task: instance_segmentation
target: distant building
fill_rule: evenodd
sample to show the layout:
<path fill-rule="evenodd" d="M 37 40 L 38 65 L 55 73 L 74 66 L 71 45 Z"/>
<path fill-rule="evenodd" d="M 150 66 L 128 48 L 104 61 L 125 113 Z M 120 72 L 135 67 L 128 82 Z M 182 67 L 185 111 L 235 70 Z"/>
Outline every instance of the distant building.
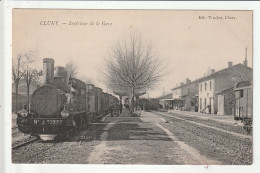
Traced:
<path fill-rule="evenodd" d="M 18 110 L 22 109 L 24 104 L 28 105 L 27 104 L 27 86 L 26 81 L 22 78 L 19 83 L 18 91 L 17 102 L 17 110 Z M 16 106 L 15 99 L 15 85 L 13 82 L 12 87 L 12 111 L 15 111 Z M 29 96 L 31 97 L 32 94 L 37 88 L 38 83 L 37 83 L 34 81 L 32 81 L 30 85 Z"/>
<path fill-rule="evenodd" d="M 198 86 L 199 80 L 192 81 L 187 78 L 186 81 L 186 83 L 181 83 L 180 86 L 178 86 L 172 89 L 172 96 L 171 105 L 172 109 L 177 110 L 195 111 L 197 111 L 198 107 Z"/>
<path fill-rule="evenodd" d="M 166 109 L 170 108 L 170 101 L 172 98 L 172 94 L 170 94 L 172 93 L 168 94 L 158 97 L 159 103 L 161 107 Z"/>
<path fill-rule="evenodd" d="M 22 94 L 18 94 L 17 97 L 17 110 L 19 110 L 23 109 L 23 105 L 26 104 L 27 106 L 27 95 Z M 13 94 L 12 92 L 12 111 L 16 111 L 15 108 L 16 110 L 16 106 L 15 97 L 16 97 L 14 92 Z M 31 98 L 31 95 L 30 96 Z"/>
<path fill-rule="evenodd" d="M 23 79 L 20 79 L 18 90 L 18 93 L 23 95 L 27 94 L 27 85 L 25 79 L 21 78 Z M 33 80 L 32 79 L 30 86 L 30 94 L 31 94 L 37 89 L 37 85 L 41 85 L 40 84 Z M 15 85 L 13 82 L 12 87 L 12 93 L 15 93 Z"/>

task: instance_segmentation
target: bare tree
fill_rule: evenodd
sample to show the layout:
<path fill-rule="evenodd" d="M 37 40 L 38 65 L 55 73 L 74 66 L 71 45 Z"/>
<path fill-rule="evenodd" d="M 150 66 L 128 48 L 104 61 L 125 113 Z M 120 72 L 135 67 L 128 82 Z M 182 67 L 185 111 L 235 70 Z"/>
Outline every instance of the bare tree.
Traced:
<path fill-rule="evenodd" d="M 41 73 L 42 72 L 38 72 L 36 69 L 32 68 L 32 64 L 34 61 L 35 60 L 32 54 L 33 53 L 24 53 L 23 57 L 24 57 L 25 64 L 25 68 L 24 71 L 23 76 L 26 82 L 27 88 L 27 104 L 29 107 L 30 101 L 30 87 L 32 80 L 37 81 L 38 78 Z"/>
<path fill-rule="evenodd" d="M 163 75 L 163 69 L 162 65 L 157 57 L 153 54 L 151 46 L 143 44 L 141 37 L 134 33 L 130 35 L 130 39 L 128 40 L 125 39 L 122 43 L 118 42 L 117 46 L 112 49 L 112 54 L 106 59 L 106 63 L 105 68 L 103 73 L 104 81 L 107 87 L 114 91 L 125 92 L 129 93 L 131 97 L 130 102 L 131 110 L 133 112 L 134 100 L 136 93 L 144 92 L 152 89 L 160 80 Z"/>
<path fill-rule="evenodd" d="M 68 73 L 69 77 L 76 77 L 76 76 L 78 72 L 77 69 L 78 71 L 78 67 L 71 61 L 69 61 L 66 65 L 66 67 L 65 68 Z"/>
<path fill-rule="evenodd" d="M 23 56 L 21 52 L 20 55 L 19 53 L 15 59 L 13 59 L 12 66 L 12 78 L 15 85 L 15 111 L 17 111 L 17 107 L 18 93 L 20 79 L 22 78 L 24 72 L 23 69 L 24 62 L 23 61 Z"/>

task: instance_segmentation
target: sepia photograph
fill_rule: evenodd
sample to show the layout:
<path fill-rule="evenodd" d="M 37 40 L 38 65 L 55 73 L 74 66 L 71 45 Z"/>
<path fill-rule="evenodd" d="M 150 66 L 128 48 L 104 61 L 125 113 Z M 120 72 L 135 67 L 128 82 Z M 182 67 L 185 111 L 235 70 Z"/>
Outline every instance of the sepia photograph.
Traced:
<path fill-rule="evenodd" d="M 11 159 L 13 164 L 94 164 L 125 165 L 252 165 L 253 159 L 253 10 L 147 10 L 85 9 L 46 9 L 14 8 L 12 12 L 12 92 Z"/>

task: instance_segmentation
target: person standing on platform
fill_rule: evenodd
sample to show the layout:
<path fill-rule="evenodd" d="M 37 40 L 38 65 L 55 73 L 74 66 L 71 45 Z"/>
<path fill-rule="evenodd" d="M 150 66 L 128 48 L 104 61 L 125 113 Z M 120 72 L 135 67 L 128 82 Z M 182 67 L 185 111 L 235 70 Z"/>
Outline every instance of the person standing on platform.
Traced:
<path fill-rule="evenodd" d="M 122 107 L 123 107 L 121 103 L 120 105 L 120 115 L 122 112 Z"/>
<path fill-rule="evenodd" d="M 112 105 L 110 106 L 111 118 L 113 118 L 113 116 L 114 106 Z"/>

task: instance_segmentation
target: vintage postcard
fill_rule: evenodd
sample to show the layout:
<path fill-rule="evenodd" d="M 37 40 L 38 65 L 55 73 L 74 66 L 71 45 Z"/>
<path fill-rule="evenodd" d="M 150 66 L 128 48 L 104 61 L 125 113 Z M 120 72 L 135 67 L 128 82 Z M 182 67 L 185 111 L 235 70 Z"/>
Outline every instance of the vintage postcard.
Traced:
<path fill-rule="evenodd" d="M 253 45 L 253 11 L 233 10 L 115 10 L 53 9 L 27 9 L 13 8 L 12 13 L 12 152 L 12 164 L 97 164 L 150 165 L 251 165 L 253 161 Z"/>

